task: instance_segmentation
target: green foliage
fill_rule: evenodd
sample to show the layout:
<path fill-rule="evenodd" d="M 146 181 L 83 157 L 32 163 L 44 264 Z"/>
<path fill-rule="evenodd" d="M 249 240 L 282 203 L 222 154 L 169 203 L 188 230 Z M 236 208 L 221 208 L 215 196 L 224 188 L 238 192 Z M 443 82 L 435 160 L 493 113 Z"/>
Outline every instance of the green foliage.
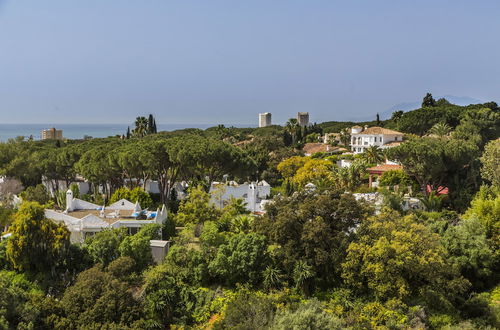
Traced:
<path fill-rule="evenodd" d="M 176 217 L 176 222 L 181 225 L 202 223 L 206 221 L 213 221 L 217 219 L 219 212 L 210 202 L 210 195 L 199 186 L 198 187 L 190 189 L 188 198 L 182 201 L 179 207 L 178 213 Z"/>
<path fill-rule="evenodd" d="M 110 273 L 103 271 L 97 266 L 79 274 L 74 285 L 68 288 L 62 298 L 61 303 L 65 315 L 65 319 L 58 322 L 76 327 L 85 327 L 91 324 L 97 324 L 114 323 L 117 325 L 129 326 L 140 317 L 140 312 L 139 303 L 133 296 L 127 285 L 116 278 Z"/>
<path fill-rule="evenodd" d="M 42 205 L 44 205 L 48 203 L 50 199 L 49 193 L 48 192 L 45 186 L 41 184 L 39 184 L 34 187 L 29 187 L 24 191 L 20 193 L 20 196 L 23 200 L 32 202 L 36 202 Z"/>
<path fill-rule="evenodd" d="M 157 224 L 150 224 L 145 226 L 144 226 L 134 235 L 125 237 L 119 247 L 119 252 L 122 257 L 129 257 L 133 259 L 136 266 L 136 271 L 141 271 L 153 263 L 152 254 L 150 244 L 150 240 L 155 239 L 160 239 L 159 234 L 161 226 Z"/>
<path fill-rule="evenodd" d="M 390 171 L 384 172 L 379 180 L 380 185 L 383 186 L 399 186 L 403 187 L 406 186 L 411 185 L 412 182 L 410 178 L 406 173 L 401 170 L 392 170 L 394 171 Z"/>
<path fill-rule="evenodd" d="M 481 159 L 482 166 L 481 171 L 482 177 L 493 185 L 500 188 L 500 140 L 496 139 L 498 140 L 490 141 L 485 147 L 485 149 Z"/>
<path fill-rule="evenodd" d="M 461 273 L 463 277 L 469 280 L 476 291 L 481 291 L 488 288 L 494 283 L 495 265 L 495 258 L 494 253 L 488 243 L 485 232 L 485 229 L 478 220 L 473 219 L 464 221 L 455 226 L 451 226 L 443 235 L 442 242 L 448 253 L 448 259 Z"/>
<path fill-rule="evenodd" d="M 461 278 L 447 262 L 445 251 L 440 243 L 438 235 L 433 233 L 423 225 L 417 223 L 412 216 L 401 217 L 395 212 L 386 211 L 377 216 L 370 218 L 361 224 L 358 239 L 349 245 L 347 258 L 342 265 L 342 276 L 350 287 L 361 293 L 370 295 L 381 301 L 386 301 L 392 298 L 400 299 L 406 301 L 413 297 L 420 297 L 424 299 L 427 291 L 450 299 L 463 292 L 467 287 L 467 282 Z"/>
<path fill-rule="evenodd" d="M 466 212 L 464 216 L 467 219 L 472 219 L 476 218 L 485 228 L 487 237 L 492 239 L 496 242 L 500 242 L 500 191 L 498 188 L 482 186 L 480 190 L 471 203 L 470 207 Z"/>
<path fill-rule="evenodd" d="M 120 253 L 119 249 L 120 245 L 126 236 L 126 228 L 122 228 L 118 229 L 111 229 L 105 230 L 98 232 L 94 235 L 89 237 L 85 240 L 85 248 L 88 253 L 92 259 L 94 263 L 100 263 L 106 266 L 111 262 L 119 257 Z"/>
<path fill-rule="evenodd" d="M 340 266 L 345 256 L 345 251 L 352 238 L 352 229 L 358 225 L 366 214 L 366 209 L 355 201 L 351 195 L 344 195 L 337 191 L 325 191 L 321 193 L 312 193 L 302 192 L 289 197 L 278 197 L 269 205 L 267 215 L 255 219 L 256 231 L 268 237 L 269 242 L 273 247 L 271 255 L 275 268 L 278 268 L 287 279 L 292 279 L 298 262 L 309 266 L 314 277 L 307 277 L 308 281 L 304 282 L 300 281 L 300 288 L 306 291 L 315 287 L 330 287 L 339 282 Z"/>
<path fill-rule="evenodd" d="M 231 285 L 248 283 L 255 284 L 259 283 L 262 279 L 262 271 L 266 268 L 268 261 L 266 237 L 253 233 L 248 234 L 239 234 L 232 237 L 227 244 L 221 245 L 218 250 L 215 258 L 208 266 L 211 275 L 216 278 L 219 282 Z"/>
<path fill-rule="evenodd" d="M 137 187 L 131 190 L 123 187 L 116 190 L 110 198 L 109 205 L 122 199 L 130 200 L 133 204 L 138 201 L 142 209 L 147 209 L 153 205 L 153 201 L 150 195 L 141 188 Z"/>
<path fill-rule="evenodd" d="M 325 329 L 323 330 L 345 329 L 345 325 L 340 319 L 333 315 L 324 311 L 319 301 L 314 299 L 301 304 L 300 304 L 296 310 L 279 310 L 276 315 L 270 329 L 277 330 L 300 330 L 305 329 L 316 330 Z"/>
<path fill-rule="evenodd" d="M 24 275 L 12 272 L 0 271 L 0 327 L 3 329 L 26 329 L 33 328 L 38 318 L 38 314 L 31 301 L 35 297 L 39 297 L 43 295 L 43 291 L 36 285 L 28 281 Z"/>
<path fill-rule="evenodd" d="M 238 291 L 234 297 L 228 301 L 227 306 L 224 312 L 224 316 L 221 322 L 214 327 L 216 329 L 238 329 L 242 330 L 261 329 L 266 329 L 272 324 L 275 308 L 271 299 L 258 293 L 249 292 L 248 290 L 243 289 Z"/>
<path fill-rule="evenodd" d="M 15 219 L 10 229 L 12 236 L 8 239 L 6 255 L 15 270 L 27 272 L 32 275 L 39 275 L 51 277 L 55 277 L 60 270 L 65 266 L 65 259 L 68 254 L 70 244 L 69 240 L 70 234 L 64 225 L 58 225 L 44 217 L 44 208 L 39 204 L 35 202 L 23 202 L 15 216 Z"/>

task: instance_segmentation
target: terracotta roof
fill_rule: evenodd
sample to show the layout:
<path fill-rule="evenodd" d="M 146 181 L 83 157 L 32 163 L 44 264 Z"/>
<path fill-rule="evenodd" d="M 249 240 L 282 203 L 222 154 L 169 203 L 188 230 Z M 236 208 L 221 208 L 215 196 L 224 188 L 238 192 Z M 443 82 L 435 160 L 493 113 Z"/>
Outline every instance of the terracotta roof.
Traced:
<path fill-rule="evenodd" d="M 380 127 L 371 127 L 364 130 L 360 133 L 357 134 L 363 135 L 380 134 L 392 134 L 403 135 L 403 133 L 396 131 Z"/>
<path fill-rule="evenodd" d="M 319 152 L 330 152 L 345 151 L 346 149 L 344 148 L 331 146 L 327 144 L 319 143 L 306 143 L 303 148 L 304 153 L 309 154 L 313 154 Z"/>
<path fill-rule="evenodd" d="M 400 165 L 382 164 L 383 165 L 378 165 L 367 169 L 368 172 L 385 172 L 395 170 L 402 170 L 402 166 Z"/>

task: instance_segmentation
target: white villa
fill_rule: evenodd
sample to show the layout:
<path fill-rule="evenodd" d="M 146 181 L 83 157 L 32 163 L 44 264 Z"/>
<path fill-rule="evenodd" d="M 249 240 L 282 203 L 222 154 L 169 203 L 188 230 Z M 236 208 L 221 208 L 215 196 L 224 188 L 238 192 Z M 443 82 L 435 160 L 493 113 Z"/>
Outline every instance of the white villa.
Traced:
<path fill-rule="evenodd" d="M 399 145 L 403 140 L 404 134 L 400 132 L 380 127 L 376 127 L 364 128 L 360 126 L 355 126 L 351 128 L 351 151 L 355 153 L 360 153 L 364 152 L 366 148 L 373 146 L 377 146 L 383 149 L 393 147 Z"/>
<path fill-rule="evenodd" d="M 167 218 L 167 212 L 165 206 L 160 210 L 153 211 L 142 210 L 138 202 L 134 203 L 123 199 L 116 202 L 108 206 L 101 206 L 73 197 L 73 192 L 69 189 L 66 194 L 66 210 L 63 212 L 49 209 L 45 210 L 45 216 L 50 219 L 58 223 L 64 223 L 67 227 L 71 234 L 70 239 L 72 243 L 81 243 L 89 236 L 108 228 L 116 228 L 127 227 L 130 234 L 135 234 L 143 225 L 154 223 L 163 224 Z"/>
<path fill-rule="evenodd" d="M 211 202 L 220 208 L 225 207 L 231 198 L 243 199 L 246 204 L 246 209 L 253 213 L 260 213 L 264 212 L 264 205 L 268 202 L 267 198 L 271 195 L 271 186 L 265 181 L 240 184 L 230 180 L 228 183 L 213 182 L 210 188 Z"/>

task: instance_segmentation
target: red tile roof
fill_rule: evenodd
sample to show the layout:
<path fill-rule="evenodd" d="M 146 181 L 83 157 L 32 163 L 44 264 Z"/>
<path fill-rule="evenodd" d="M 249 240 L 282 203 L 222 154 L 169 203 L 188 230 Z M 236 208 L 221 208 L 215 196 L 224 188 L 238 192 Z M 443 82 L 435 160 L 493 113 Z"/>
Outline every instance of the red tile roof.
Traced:
<path fill-rule="evenodd" d="M 383 165 L 378 165 L 370 168 L 366 168 L 369 173 L 381 173 L 394 170 L 402 170 L 402 166 L 400 165 L 382 164 Z"/>

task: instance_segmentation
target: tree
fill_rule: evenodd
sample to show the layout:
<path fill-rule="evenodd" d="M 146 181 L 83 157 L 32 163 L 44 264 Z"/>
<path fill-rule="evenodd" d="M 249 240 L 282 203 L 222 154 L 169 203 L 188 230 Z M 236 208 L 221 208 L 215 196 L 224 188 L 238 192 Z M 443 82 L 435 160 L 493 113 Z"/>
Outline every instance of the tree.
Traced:
<path fill-rule="evenodd" d="M 401 218 L 397 212 L 386 210 L 379 215 L 371 218 L 362 223 L 358 231 L 358 238 L 348 246 L 346 259 L 342 266 L 342 276 L 347 284 L 357 292 L 371 295 L 380 301 L 396 298 L 404 302 L 417 297 L 425 298 L 427 292 L 440 295 L 444 298 L 451 299 L 456 295 L 464 292 L 468 282 L 461 278 L 448 263 L 446 259 L 446 252 L 440 244 L 439 236 L 433 233 L 425 226 L 416 222 L 412 215 Z"/>
<path fill-rule="evenodd" d="M 131 325 L 140 318 L 140 312 L 139 303 L 133 296 L 126 284 L 117 279 L 110 273 L 101 270 L 98 265 L 79 274 L 74 285 L 68 288 L 61 300 L 62 305 L 66 318 L 67 326 L 76 327 L 86 327 L 93 324 L 100 325 L 107 323 L 113 323 L 117 326 L 122 327 Z"/>
<path fill-rule="evenodd" d="M 3 329 L 23 329 L 36 328 L 37 320 L 39 316 L 38 310 L 33 305 L 32 301 L 43 296 L 43 291 L 37 285 L 32 283 L 22 274 L 17 274 L 14 272 L 0 271 L 0 327 Z"/>
<path fill-rule="evenodd" d="M 137 117 L 135 121 L 135 128 L 133 131 L 134 138 L 135 137 L 142 138 L 148 134 L 148 119 L 145 117 L 144 117 L 140 116 L 142 117 Z"/>
<path fill-rule="evenodd" d="M 65 267 L 65 259 L 68 254 L 70 245 L 70 233 L 63 224 L 59 225 L 45 218 L 43 206 L 35 202 L 24 202 L 16 213 L 15 218 L 10 230 L 12 234 L 7 243 L 7 258 L 16 270 L 23 271 L 33 275 L 45 275 L 55 277 L 58 271 Z"/>
<path fill-rule="evenodd" d="M 134 203 L 138 201 L 142 209 L 146 209 L 150 208 L 153 204 L 153 200 L 151 198 L 150 194 L 146 192 L 141 188 L 137 187 L 131 190 L 124 187 L 115 190 L 109 201 L 109 205 L 122 199 L 128 200 Z"/>
<path fill-rule="evenodd" d="M 20 193 L 20 196 L 23 200 L 32 202 L 36 202 L 43 205 L 48 203 L 50 199 L 49 193 L 48 192 L 45 186 L 41 184 L 38 185 L 34 187 L 29 187 L 24 191 Z"/>
<path fill-rule="evenodd" d="M 428 134 L 436 136 L 441 138 L 449 135 L 451 131 L 451 127 L 449 126 L 445 123 L 436 123 L 428 132 Z"/>
<path fill-rule="evenodd" d="M 90 237 L 85 240 L 85 248 L 95 263 L 100 263 L 106 266 L 111 262 L 116 259 L 120 256 L 120 251 L 119 249 L 120 245 L 126 236 L 126 228 L 122 228 L 118 229 L 113 229 L 105 230 L 101 231 Z"/>
<path fill-rule="evenodd" d="M 412 180 L 411 179 L 404 171 L 400 170 L 392 170 L 383 173 L 379 180 L 380 185 L 383 186 L 391 186 L 389 187 L 398 186 L 407 186 L 412 184 Z"/>
<path fill-rule="evenodd" d="M 378 164 L 384 161 L 385 160 L 385 156 L 383 150 L 377 146 L 371 146 L 367 148 L 366 148 L 362 156 L 365 161 L 369 164 Z"/>
<path fill-rule="evenodd" d="M 379 126 L 380 126 L 381 121 L 380 123 L 380 117 L 378 113 L 376 115 L 376 125 Z"/>
<path fill-rule="evenodd" d="M 482 177 L 496 187 L 500 187 L 500 140 L 498 139 L 489 142 L 485 147 L 481 160 L 482 166 L 481 171 Z"/>
<path fill-rule="evenodd" d="M 454 188 L 457 190 L 475 182 L 465 182 L 459 180 L 465 180 L 469 171 L 471 163 L 475 160 L 478 152 L 478 147 L 470 141 L 457 139 L 439 139 L 424 137 L 411 140 L 404 143 L 397 147 L 392 148 L 387 151 L 389 158 L 398 160 L 403 166 L 405 172 L 414 178 L 420 185 L 423 192 L 427 194 L 427 187 L 430 186 L 432 190 L 436 190 L 440 187 L 447 186 L 452 194 Z"/>
<path fill-rule="evenodd" d="M 327 181 L 327 185 L 333 185 L 333 178 L 332 173 L 333 163 L 327 160 L 321 159 L 308 159 L 301 168 L 299 168 L 293 178 L 293 182 L 299 186 L 303 188 L 306 184 L 311 183 L 315 183 L 321 180 Z"/>
<path fill-rule="evenodd" d="M 459 270 L 463 277 L 470 281 L 474 289 L 478 292 L 488 288 L 495 283 L 494 277 L 495 269 L 495 258 L 494 253 L 487 240 L 485 229 L 477 219 L 472 219 L 460 222 L 457 226 L 452 226 L 447 229 L 443 236 L 442 242 L 448 253 L 448 260 Z"/>
<path fill-rule="evenodd" d="M 434 107 L 436 104 L 436 102 L 434 98 L 433 98 L 431 93 L 427 93 L 425 97 L 423 99 L 422 104 L 422 108 L 429 107 Z"/>
<path fill-rule="evenodd" d="M 393 112 L 391 118 L 392 121 L 397 122 L 400 120 L 404 113 L 404 111 L 400 110 Z"/>
<path fill-rule="evenodd" d="M 275 198 L 273 202 L 268 206 L 266 216 L 255 218 L 254 223 L 257 232 L 266 235 L 270 244 L 274 247 L 271 256 L 275 267 L 281 270 L 285 278 L 292 279 L 298 260 L 312 267 L 311 272 L 316 275 L 311 278 L 307 288 L 330 287 L 339 281 L 340 265 L 344 258 L 346 249 L 352 239 L 352 231 L 366 215 L 367 210 L 350 195 L 344 195 L 334 188 L 320 192 L 309 192 L 303 191 L 288 197 Z"/>
<path fill-rule="evenodd" d="M 190 189 L 188 198 L 182 201 L 176 216 L 176 221 L 180 224 L 186 225 L 187 224 L 196 224 L 208 221 L 215 221 L 220 213 L 211 202 L 210 204 L 210 194 L 206 192 L 199 186 Z"/>
<path fill-rule="evenodd" d="M 292 178 L 296 174 L 298 170 L 304 166 L 304 165 L 309 159 L 308 157 L 296 156 L 285 159 L 277 165 L 278 172 L 279 171 L 284 178 Z"/>
<path fill-rule="evenodd" d="M 500 189 L 496 187 L 492 187 L 482 186 L 480 190 L 476 195 L 464 215 L 464 219 L 477 219 L 483 226 L 486 232 L 486 237 L 492 241 L 492 246 L 496 249 L 500 247 Z"/>
<path fill-rule="evenodd" d="M 361 159 L 357 159 L 352 162 L 351 166 L 347 167 L 333 167 L 333 171 L 332 171 L 335 182 L 338 188 L 347 189 L 351 191 L 353 190 L 362 183 L 361 177 L 365 172 L 367 165 L 365 161 Z"/>
<path fill-rule="evenodd" d="M 285 132 L 286 132 L 290 135 L 291 139 L 291 144 L 294 145 L 298 142 L 299 142 L 299 136 L 301 129 L 301 128 L 296 118 L 290 118 L 287 122 L 285 126 Z"/>
<path fill-rule="evenodd" d="M 349 129 L 344 129 L 342 130 L 341 130 L 339 134 L 340 134 L 340 142 L 341 142 L 343 146 L 349 146 L 351 139 L 351 135 Z"/>
<path fill-rule="evenodd" d="M 119 247 L 119 252 L 122 257 L 129 257 L 134 260 L 135 270 L 140 271 L 144 270 L 147 266 L 152 264 L 153 262 L 152 254 L 150 244 L 150 240 L 155 239 L 159 239 L 160 225 L 156 224 L 151 224 L 142 227 L 136 234 L 124 238 Z"/>
<path fill-rule="evenodd" d="M 251 292 L 248 289 L 242 288 L 227 302 L 227 306 L 224 312 L 224 317 L 218 325 L 223 329 L 268 329 L 272 322 L 275 310 L 275 307 L 271 299 L 266 296 Z"/>
<path fill-rule="evenodd" d="M 267 253 L 267 244 L 265 236 L 260 235 L 253 233 L 248 234 L 238 234 L 232 237 L 227 244 L 220 246 L 217 252 L 215 259 L 210 263 L 208 267 L 211 275 L 219 280 L 219 282 L 224 282 L 230 285 L 249 283 L 256 284 L 262 280 L 262 271 L 266 268 L 268 260 Z"/>
<path fill-rule="evenodd" d="M 274 318 L 273 324 L 271 325 L 270 329 L 275 330 L 287 330 L 318 329 L 323 329 L 340 330 L 346 328 L 344 323 L 340 319 L 324 310 L 318 300 L 314 299 L 300 304 L 296 310 L 282 309 L 277 312 Z"/>

